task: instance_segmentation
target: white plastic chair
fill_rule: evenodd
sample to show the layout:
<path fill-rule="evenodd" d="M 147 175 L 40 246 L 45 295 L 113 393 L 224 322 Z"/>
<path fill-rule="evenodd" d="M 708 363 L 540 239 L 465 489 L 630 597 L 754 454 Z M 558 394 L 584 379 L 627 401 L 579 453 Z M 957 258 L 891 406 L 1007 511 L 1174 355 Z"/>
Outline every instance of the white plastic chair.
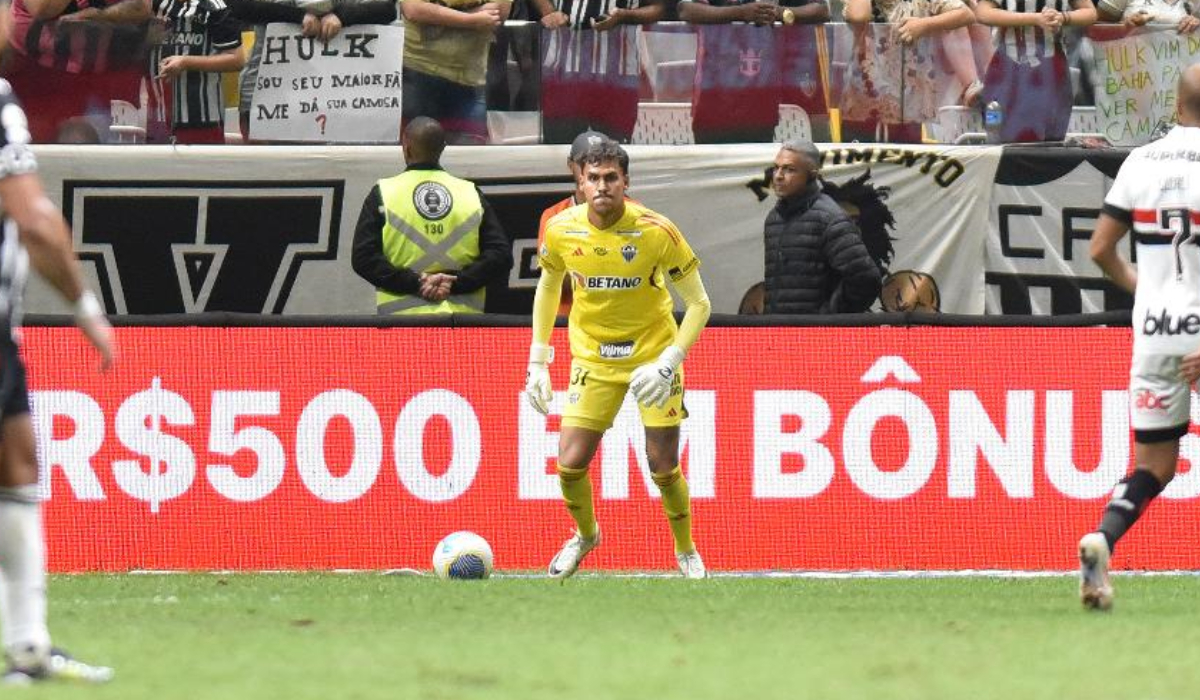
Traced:
<path fill-rule="evenodd" d="M 144 109 L 138 107 L 127 101 L 114 99 L 110 103 L 110 111 L 111 123 L 109 128 L 111 136 L 110 140 L 115 143 L 144 143 L 146 138 L 146 115 Z"/>

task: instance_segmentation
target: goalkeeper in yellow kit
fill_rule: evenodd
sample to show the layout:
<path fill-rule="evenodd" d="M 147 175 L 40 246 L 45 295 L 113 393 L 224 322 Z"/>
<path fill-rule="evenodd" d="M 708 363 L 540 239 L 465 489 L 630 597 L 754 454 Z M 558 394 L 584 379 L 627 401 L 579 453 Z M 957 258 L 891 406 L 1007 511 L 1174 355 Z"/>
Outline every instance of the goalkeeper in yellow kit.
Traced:
<path fill-rule="evenodd" d="M 699 273 L 699 261 L 676 227 L 662 215 L 624 197 L 629 175 L 622 166 L 623 151 L 614 141 L 605 140 L 590 147 L 579 159 L 585 204 L 569 208 L 548 221 L 538 254 L 542 271 L 534 299 L 533 332 L 525 393 L 534 408 L 546 415 L 553 397 L 548 369 L 554 355 L 550 340 L 564 276 L 571 276 L 574 298 L 568 322 L 572 362 L 559 442 L 558 472 L 564 500 L 578 528 L 547 567 L 550 577 L 565 578 L 574 574 L 583 558 L 600 543 L 600 530 L 595 516 L 588 468 L 603 436 L 621 407 L 628 389 L 638 401 L 645 430 L 647 459 L 654 481 L 659 488 L 674 541 L 677 563 L 686 578 L 704 578 L 707 572 L 692 540 L 690 498 L 679 464 L 680 423 L 685 417 L 681 363 L 708 320 L 712 309 Z M 678 328 L 673 317 L 673 302 L 665 284 L 668 278 L 687 306 Z"/>

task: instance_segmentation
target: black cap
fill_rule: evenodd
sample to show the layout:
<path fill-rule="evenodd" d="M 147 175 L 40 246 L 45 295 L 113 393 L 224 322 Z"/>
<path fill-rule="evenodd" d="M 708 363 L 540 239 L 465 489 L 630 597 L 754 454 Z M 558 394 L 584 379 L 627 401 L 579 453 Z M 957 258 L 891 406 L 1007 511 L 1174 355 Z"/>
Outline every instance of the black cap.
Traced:
<path fill-rule="evenodd" d="M 588 130 L 579 134 L 572 143 L 569 155 L 570 161 L 576 161 L 581 157 L 593 146 L 611 140 L 608 136 L 600 132 L 592 130 Z"/>

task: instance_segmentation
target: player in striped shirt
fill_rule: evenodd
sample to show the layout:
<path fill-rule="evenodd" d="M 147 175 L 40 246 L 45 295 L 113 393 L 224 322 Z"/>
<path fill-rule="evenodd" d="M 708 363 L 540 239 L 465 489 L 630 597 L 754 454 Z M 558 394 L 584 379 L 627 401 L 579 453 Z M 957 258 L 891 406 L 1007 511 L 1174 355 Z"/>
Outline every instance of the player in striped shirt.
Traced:
<path fill-rule="evenodd" d="M 1134 295 L 1133 346 L 1129 391 L 1131 424 L 1134 431 L 1135 469 L 1115 486 L 1096 531 L 1083 536 L 1078 546 L 1081 563 L 1080 597 L 1085 608 L 1110 609 L 1113 595 L 1107 571 L 1114 546 L 1176 474 L 1180 440 L 1190 432 L 1192 386 L 1200 377 L 1200 63 L 1184 69 L 1177 87 L 1177 125 L 1163 138 L 1133 150 L 1122 165 L 1106 198 L 1091 243 L 1091 256 L 1114 284 Z M 1138 268 L 1116 254 L 1119 241 L 1132 230 Z"/>
<path fill-rule="evenodd" d="M 76 323 L 101 356 L 103 369 L 110 365 L 116 348 L 113 333 L 96 298 L 86 289 L 79 264 L 72 250 L 70 232 L 58 208 L 47 198 L 37 174 L 37 164 L 29 145 L 30 137 L 25 116 L 8 82 L 0 79 L 0 200 L 4 206 L 0 241 L 0 584 L 0 639 L 7 667 L 1 682 L 6 685 L 28 685 L 53 678 L 104 683 L 112 678 L 112 669 L 88 665 L 52 646 L 47 621 L 46 568 L 39 490 L 39 467 L 25 369 L 18 350 L 16 331 L 21 315 L 21 298 L 30 265 L 68 301 L 74 305 Z"/>

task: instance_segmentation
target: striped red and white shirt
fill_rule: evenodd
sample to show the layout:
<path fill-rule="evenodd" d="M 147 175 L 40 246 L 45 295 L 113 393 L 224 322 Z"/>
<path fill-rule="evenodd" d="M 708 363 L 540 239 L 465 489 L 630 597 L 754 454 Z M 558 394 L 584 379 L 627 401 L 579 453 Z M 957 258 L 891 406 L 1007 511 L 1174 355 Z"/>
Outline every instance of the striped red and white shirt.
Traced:
<path fill-rule="evenodd" d="M 1123 164 L 1104 202 L 1103 212 L 1130 226 L 1136 247 L 1138 277 L 1133 314 L 1134 352 L 1155 355 L 1182 355 L 1200 349 L 1200 127 L 1176 126 L 1162 139 L 1133 150 Z"/>

